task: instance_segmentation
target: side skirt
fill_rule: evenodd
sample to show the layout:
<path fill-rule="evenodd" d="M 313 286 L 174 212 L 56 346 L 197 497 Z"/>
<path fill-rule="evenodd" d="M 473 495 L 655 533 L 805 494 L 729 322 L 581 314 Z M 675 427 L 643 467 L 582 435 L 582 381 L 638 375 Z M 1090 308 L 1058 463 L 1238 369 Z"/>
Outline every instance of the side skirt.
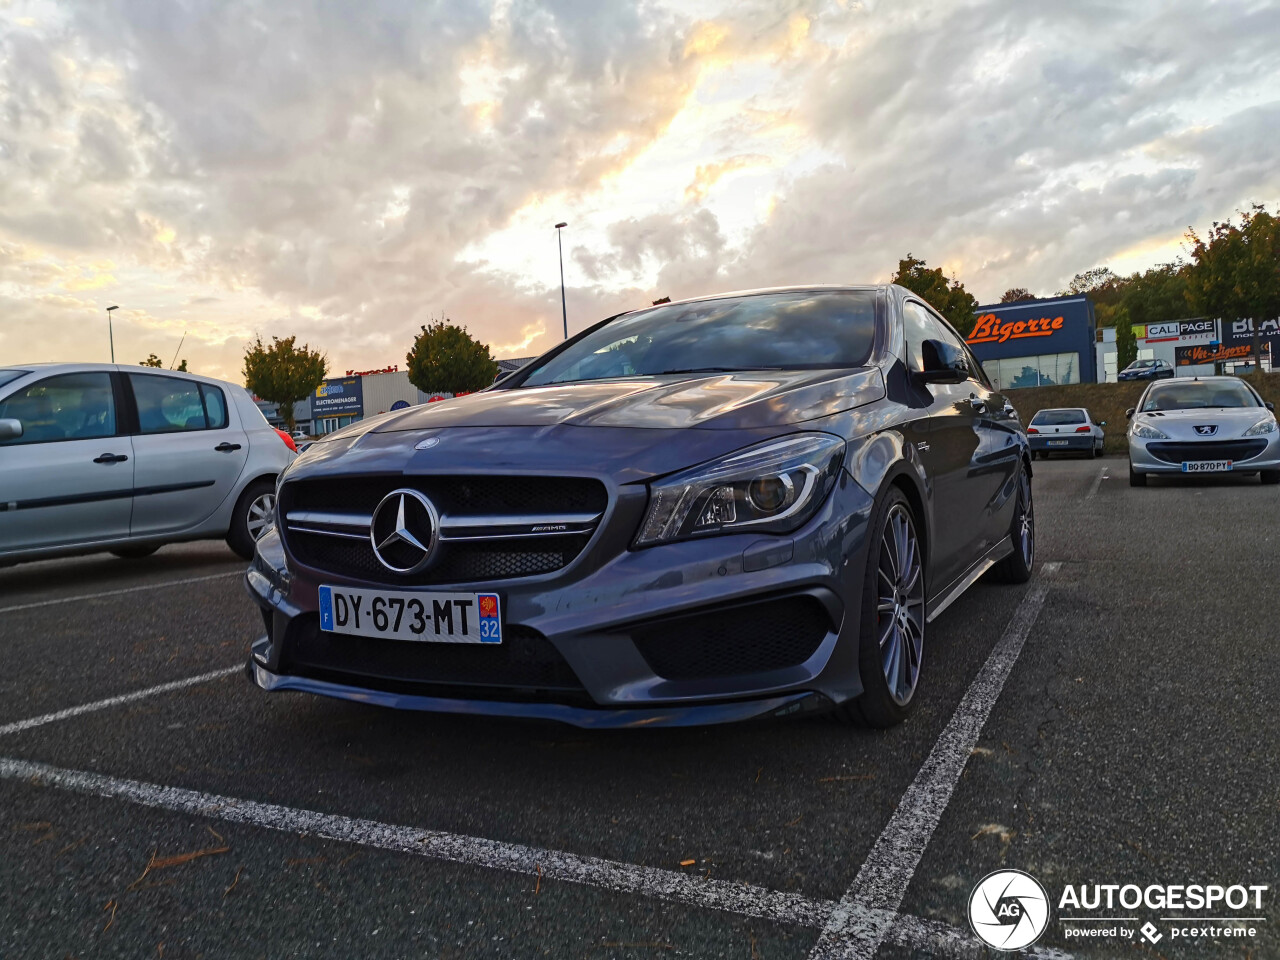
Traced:
<path fill-rule="evenodd" d="M 925 622 L 931 622 L 944 611 L 978 579 L 992 567 L 1010 554 L 1014 549 L 1010 535 L 1006 535 L 981 558 L 974 563 L 965 573 L 931 601 Z"/>

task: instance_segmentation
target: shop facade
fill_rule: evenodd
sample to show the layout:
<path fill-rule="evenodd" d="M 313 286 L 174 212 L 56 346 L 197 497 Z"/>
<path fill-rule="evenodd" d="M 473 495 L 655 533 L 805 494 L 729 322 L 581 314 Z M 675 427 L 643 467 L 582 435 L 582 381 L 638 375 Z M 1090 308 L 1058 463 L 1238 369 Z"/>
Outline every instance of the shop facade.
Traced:
<path fill-rule="evenodd" d="M 1092 305 L 1085 295 L 979 306 L 976 310 L 976 322 L 966 341 L 997 390 L 1097 381 L 1096 323 Z"/>

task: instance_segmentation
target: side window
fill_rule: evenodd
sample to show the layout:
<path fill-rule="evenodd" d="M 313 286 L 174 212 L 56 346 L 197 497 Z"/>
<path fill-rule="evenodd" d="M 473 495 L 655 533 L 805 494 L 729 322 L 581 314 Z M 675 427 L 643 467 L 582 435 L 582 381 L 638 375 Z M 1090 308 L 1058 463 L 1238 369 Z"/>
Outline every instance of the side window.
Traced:
<path fill-rule="evenodd" d="M 128 374 L 136 401 L 140 432 L 146 434 L 200 430 L 206 429 L 208 424 L 199 384 L 193 381 L 173 377 L 138 374 Z"/>
<path fill-rule="evenodd" d="M 907 365 L 912 372 L 920 372 L 923 368 L 921 345 L 925 339 L 937 339 L 936 326 L 930 314 L 919 304 L 907 300 L 902 306 L 904 342 Z"/>
<path fill-rule="evenodd" d="M 204 402 L 204 406 L 209 429 L 224 429 L 228 424 L 228 415 L 225 397 L 221 389 L 201 383 L 200 389 Z"/>
<path fill-rule="evenodd" d="M 116 412 L 110 374 L 85 372 L 53 376 L 31 385 L 0 402 L 0 418 L 15 418 L 23 424 L 23 436 L 3 442 L 4 446 L 65 440 L 89 439 L 113 436 L 116 432 Z"/>

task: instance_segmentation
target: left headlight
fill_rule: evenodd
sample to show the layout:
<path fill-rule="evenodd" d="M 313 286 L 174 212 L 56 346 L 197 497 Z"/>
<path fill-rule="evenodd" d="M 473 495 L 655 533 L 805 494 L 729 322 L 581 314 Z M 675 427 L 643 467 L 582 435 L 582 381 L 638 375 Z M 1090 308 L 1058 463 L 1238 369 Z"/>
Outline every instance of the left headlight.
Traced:
<path fill-rule="evenodd" d="M 828 433 L 803 433 L 765 442 L 650 484 L 649 508 L 636 540 L 636 547 L 742 530 L 783 534 L 807 523 L 833 487 L 842 464 L 845 450 L 845 441 Z"/>
<path fill-rule="evenodd" d="M 1273 416 L 1267 416 L 1250 427 L 1243 435 L 1247 437 L 1252 436 L 1258 436 L 1270 434 L 1277 431 L 1277 419 Z"/>
<path fill-rule="evenodd" d="M 1158 429 L 1146 423 L 1136 423 L 1135 421 L 1131 431 L 1133 436 L 1143 439 L 1168 439 L 1167 435 Z"/>

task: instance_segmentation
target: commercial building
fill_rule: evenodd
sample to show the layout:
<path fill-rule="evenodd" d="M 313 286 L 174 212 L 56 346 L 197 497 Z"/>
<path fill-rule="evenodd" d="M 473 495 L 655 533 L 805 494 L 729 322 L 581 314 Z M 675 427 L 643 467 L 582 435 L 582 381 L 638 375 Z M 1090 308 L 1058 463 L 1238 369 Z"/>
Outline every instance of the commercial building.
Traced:
<path fill-rule="evenodd" d="M 976 310 L 977 320 L 966 340 L 992 383 L 999 389 L 1092 382 L 1097 381 L 1096 324 L 1093 306 L 1085 295 L 979 306 Z"/>

